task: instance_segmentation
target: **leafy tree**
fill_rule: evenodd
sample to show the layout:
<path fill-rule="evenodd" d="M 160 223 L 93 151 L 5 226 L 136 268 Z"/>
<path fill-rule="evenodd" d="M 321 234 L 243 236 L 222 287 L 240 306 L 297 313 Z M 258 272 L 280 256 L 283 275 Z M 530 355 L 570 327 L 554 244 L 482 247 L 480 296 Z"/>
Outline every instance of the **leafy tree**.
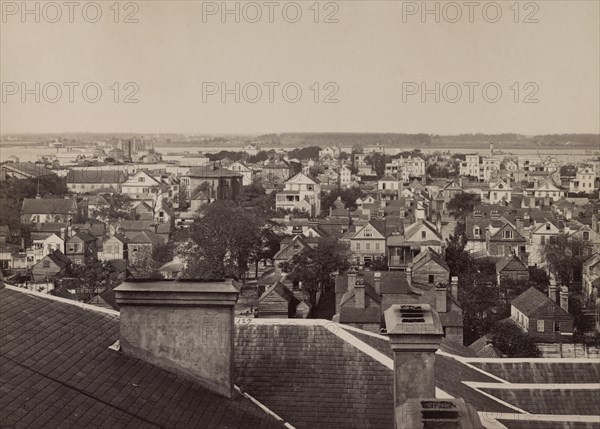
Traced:
<path fill-rule="evenodd" d="M 290 159 L 295 158 L 301 160 L 305 160 L 312 159 L 314 160 L 318 159 L 321 148 L 317 146 L 311 146 L 307 147 L 294 149 L 288 152 L 288 156 Z"/>
<path fill-rule="evenodd" d="M 380 257 L 375 257 L 372 262 L 370 268 L 371 271 L 388 271 L 389 269 L 387 258 L 379 256 Z"/>
<path fill-rule="evenodd" d="M 260 151 L 255 155 L 250 156 L 247 158 L 247 162 L 252 163 L 257 163 L 266 161 L 269 157 L 268 152 L 264 151 Z"/>
<path fill-rule="evenodd" d="M 106 222 L 111 222 L 123 220 L 132 220 L 133 218 L 131 211 L 132 205 L 132 200 L 126 194 L 113 193 L 115 194 L 102 194 L 103 198 L 108 202 L 109 206 L 102 206 L 94 210 L 89 214 L 91 218 L 96 218 Z"/>
<path fill-rule="evenodd" d="M 576 279 L 576 274 L 579 274 L 583 263 L 585 259 L 583 249 L 586 247 L 584 242 L 577 237 L 561 234 L 556 238 L 557 239 L 547 243 L 543 248 L 543 253 L 548 263 L 550 270 L 556 277 L 560 284 L 567 286 L 570 291 L 576 292 L 574 289 L 574 282 Z"/>
<path fill-rule="evenodd" d="M 291 260 L 281 263 L 282 272 L 288 273 L 290 278 L 301 283 L 302 290 L 314 310 L 317 305 L 317 297 L 318 293 L 331 295 L 334 291 L 334 282 L 332 276 L 333 272 L 347 270 L 349 266 L 349 249 L 347 245 L 343 244 L 336 239 L 330 238 L 319 238 L 315 248 L 305 248 L 299 253 L 293 256 Z"/>
<path fill-rule="evenodd" d="M 114 274 L 113 268 L 106 262 L 96 260 L 88 261 L 85 265 L 72 264 L 67 268 L 66 272 L 57 277 L 58 283 L 65 285 L 67 284 L 72 285 L 76 288 L 102 291 L 108 288 L 114 288 L 121 282 Z"/>
<path fill-rule="evenodd" d="M 187 267 L 182 276 L 190 278 L 223 278 L 230 275 L 243 280 L 248 269 L 249 263 L 265 257 L 268 239 L 265 231 L 273 228 L 263 211 L 244 207 L 234 202 L 225 200 L 218 200 L 200 209 L 200 218 L 193 223 L 190 228 L 180 231 L 178 240 L 183 243 L 179 250 L 187 258 Z"/>
<path fill-rule="evenodd" d="M 520 328 L 511 321 L 504 321 L 496 324 L 491 330 L 489 334 L 493 345 L 508 357 L 534 358 L 543 356 L 534 341 L 527 336 Z"/>
<path fill-rule="evenodd" d="M 154 259 L 154 249 L 152 252 L 145 248 L 142 248 L 137 250 L 134 258 L 130 255 L 128 267 L 134 278 L 145 279 L 159 279 L 163 278 L 162 274 L 158 271 L 162 264 L 162 263 Z M 160 256 L 161 251 L 158 251 L 156 256 Z"/>
<path fill-rule="evenodd" d="M 365 158 L 365 162 L 373 167 L 378 177 L 383 177 L 385 173 L 385 166 L 386 162 L 385 159 L 385 155 L 378 153 L 373 153 Z"/>
<path fill-rule="evenodd" d="M 565 177 L 563 176 L 569 177 L 576 176 L 577 171 L 577 167 L 576 165 L 568 164 L 569 165 L 564 165 L 560 167 L 560 173 L 561 177 Z"/>
<path fill-rule="evenodd" d="M 449 202 L 447 206 L 450 214 L 459 222 L 465 222 L 466 217 L 473 212 L 475 206 L 481 202 L 480 198 L 478 195 L 465 192 L 455 194 Z"/>
<path fill-rule="evenodd" d="M 328 193 L 323 195 L 321 199 L 321 204 L 322 212 L 325 216 L 329 213 L 329 209 L 337 199 L 339 196 L 343 202 L 345 208 L 352 210 L 356 210 L 357 206 L 356 199 L 364 197 L 364 193 L 358 188 L 348 188 L 346 189 L 335 189 Z"/>

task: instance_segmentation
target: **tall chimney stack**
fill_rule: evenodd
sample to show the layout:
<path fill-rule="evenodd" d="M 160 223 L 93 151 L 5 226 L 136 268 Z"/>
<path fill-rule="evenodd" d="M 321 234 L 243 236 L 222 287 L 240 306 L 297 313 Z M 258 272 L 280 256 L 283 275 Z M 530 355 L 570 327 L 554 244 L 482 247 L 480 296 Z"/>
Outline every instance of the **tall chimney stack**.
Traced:
<path fill-rule="evenodd" d="M 238 298 L 238 291 L 231 281 L 160 281 L 133 282 L 127 281 L 115 289 L 117 302 L 120 307 L 120 346 L 124 353 L 193 379 L 213 391 L 227 397 L 232 397 L 234 378 L 234 306 Z"/>
<path fill-rule="evenodd" d="M 364 309 L 366 307 L 365 296 L 365 287 L 364 278 L 359 276 L 356 280 L 355 289 L 355 307 Z"/>
<path fill-rule="evenodd" d="M 374 275 L 374 287 L 376 292 L 380 294 L 381 292 L 381 287 L 382 273 L 380 272 L 375 272 Z"/>
<path fill-rule="evenodd" d="M 402 303 L 393 305 L 384 312 L 386 327 L 394 357 L 394 399 L 396 427 L 400 427 L 399 422 L 402 416 L 398 414 L 400 408 L 409 398 L 435 398 L 434 376 L 435 368 L 435 353 L 439 347 L 443 334 L 443 330 L 438 313 L 427 304 Z"/>
<path fill-rule="evenodd" d="M 556 303 L 557 301 L 557 296 L 556 294 L 557 286 L 555 277 L 552 275 L 550 275 L 549 286 L 548 291 L 549 297 L 552 301 Z"/>
<path fill-rule="evenodd" d="M 436 286 L 436 290 L 435 292 L 436 296 L 436 300 L 435 307 L 438 313 L 447 313 L 447 284 L 440 283 Z"/>
<path fill-rule="evenodd" d="M 450 291 L 452 296 L 455 300 L 458 300 L 458 277 L 456 276 L 452 276 L 451 279 L 451 287 Z"/>
<path fill-rule="evenodd" d="M 568 314 L 569 310 L 569 292 L 567 287 L 565 286 L 561 286 L 560 289 L 560 305 Z"/>

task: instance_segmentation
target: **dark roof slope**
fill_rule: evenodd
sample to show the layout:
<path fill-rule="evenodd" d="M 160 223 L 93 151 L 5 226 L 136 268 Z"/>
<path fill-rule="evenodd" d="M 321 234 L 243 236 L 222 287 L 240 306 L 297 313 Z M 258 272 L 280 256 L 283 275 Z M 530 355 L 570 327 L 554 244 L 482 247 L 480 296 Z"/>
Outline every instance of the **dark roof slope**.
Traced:
<path fill-rule="evenodd" d="M 549 383 L 592 383 L 600 381 L 600 361 L 591 359 L 587 362 L 583 362 L 579 361 L 576 363 L 566 361 L 562 362 L 527 361 L 521 362 L 472 362 L 473 365 L 512 383 L 530 383 L 534 384 Z"/>
<path fill-rule="evenodd" d="M 100 184 L 118 184 L 123 183 L 126 179 L 126 173 L 122 170 L 103 170 L 91 168 L 81 170 L 73 170 L 69 171 L 66 177 L 67 183 Z"/>
<path fill-rule="evenodd" d="M 530 316 L 534 314 L 539 310 L 549 304 L 553 305 L 556 312 L 564 314 L 569 314 L 557 304 L 550 299 L 550 298 L 534 287 L 530 287 L 530 288 L 514 299 L 510 304 L 526 316 Z"/>
<path fill-rule="evenodd" d="M 77 212 L 77 205 L 75 199 L 65 199 L 57 198 L 53 199 L 49 198 L 41 199 L 43 198 L 36 198 L 32 199 L 23 199 L 22 214 L 73 214 Z"/>
<path fill-rule="evenodd" d="M 2 396 L 0 394 L 0 420 L 2 424 L 33 428 L 179 428 L 187 427 L 206 428 L 281 428 L 284 426 L 237 392 L 229 399 L 216 395 L 198 384 L 157 367 L 108 348 L 118 337 L 118 316 L 89 310 L 73 305 L 2 288 L 0 292 L 1 312 L 0 355 Z"/>

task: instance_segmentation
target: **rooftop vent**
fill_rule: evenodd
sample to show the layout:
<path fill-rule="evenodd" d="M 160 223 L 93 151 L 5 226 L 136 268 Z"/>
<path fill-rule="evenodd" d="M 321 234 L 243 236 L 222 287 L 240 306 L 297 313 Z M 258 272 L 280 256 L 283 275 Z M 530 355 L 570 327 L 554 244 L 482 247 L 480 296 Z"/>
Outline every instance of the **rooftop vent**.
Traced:
<path fill-rule="evenodd" d="M 402 406 L 398 408 L 396 417 L 397 429 L 479 429 L 483 428 L 475 409 L 465 403 L 463 399 L 418 399 L 414 398 L 406 401 Z"/>

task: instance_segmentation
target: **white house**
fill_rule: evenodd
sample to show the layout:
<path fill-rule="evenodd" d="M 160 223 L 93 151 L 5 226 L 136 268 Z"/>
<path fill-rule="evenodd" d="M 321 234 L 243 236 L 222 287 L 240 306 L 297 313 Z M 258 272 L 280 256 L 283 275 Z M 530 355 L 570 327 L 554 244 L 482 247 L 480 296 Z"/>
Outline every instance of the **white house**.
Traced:
<path fill-rule="evenodd" d="M 350 167 L 346 165 L 343 165 L 340 169 L 340 186 L 345 188 L 349 186 L 352 182 L 352 172 Z"/>
<path fill-rule="evenodd" d="M 564 191 L 558 188 L 552 181 L 548 179 L 543 181 L 539 183 L 537 187 L 527 190 L 528 192 L 532 192 L 536 198 L 544 198 L 548 197 L 553 201 L 557 201 L 564 195 Z"/>
<path fill-rule="evenodd" d="M 512 195 L 512 188 L 509 183 L 502 180 L 498 181 L 490 184 L 489 196 L 489 200 L 491 204 L 504 203 L 510 203 Z"/>
<path fill-rule="evenodd" d="M 247 186 L 253 183 L 254 173 L 252 169 L 240 161 L 237 161 L 228 166 L 228 169 L 236 172 L 242 175 L 242 185 Z"/>
<path fill-rule="evenodd" d="M 378 189 L 381 190 L 391 190 L 396 191 L 402 189 L 402 182 L 400 181 L 396 178 L 392 176 L 388 175 L 385 176 L 378 180 Z"/>
<path fill-rule="evenodd" d="M 569 186 L 570 192 L 577 193 L 583 192 L 584 193 L 592 193 L 595 188 L 595 183 L 596 175 L 592 167 L 584 166 L 586 167 L 579 167 L 577 171 L 575 179 L 570 181 Z"/>
<path fill-rule="evenodd" d="M 28 261 L 33 265 L 40 261 L 41 259 L 57 250 L 64 252 L 64 240 L 54 233 L 48 232 L 31 232 L 32 244 L 31 248 L 27 249 L 27 253 Z"/>
<path fill-rule="evenodd" d="M 284 190 L 278 193 L 276 197 L 276 208 L 280 209 L 308 211 L 312 217 L 319 214 L 321 209 L 321 203 L 320 199 L 321 187 L 320 182 L 316 179 L 304 173 L 299 173 L 286 181 L 284 185 Z"/>

